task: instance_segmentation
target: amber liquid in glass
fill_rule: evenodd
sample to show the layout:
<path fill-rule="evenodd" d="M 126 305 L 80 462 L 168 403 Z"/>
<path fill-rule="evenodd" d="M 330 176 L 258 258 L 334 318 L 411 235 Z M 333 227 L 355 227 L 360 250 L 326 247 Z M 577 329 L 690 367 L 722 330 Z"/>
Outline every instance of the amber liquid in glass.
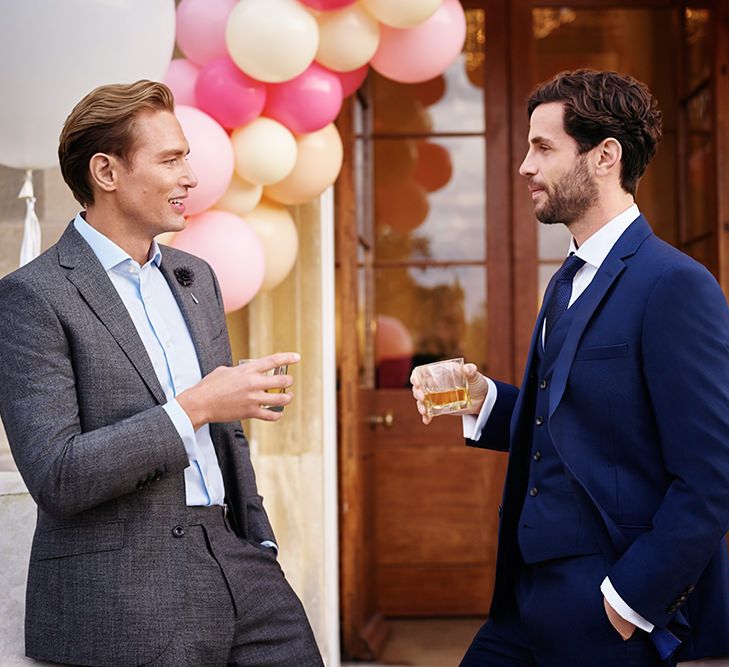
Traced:
<path fill-rule="evenodd" d="M 429 392 L 425 393 L 425 404 L 428 415 L 435 415 L 449 413 L 469 407 L 471 403 L 468 387 L 457 387 L 450 389 L 434 392 Z"/>

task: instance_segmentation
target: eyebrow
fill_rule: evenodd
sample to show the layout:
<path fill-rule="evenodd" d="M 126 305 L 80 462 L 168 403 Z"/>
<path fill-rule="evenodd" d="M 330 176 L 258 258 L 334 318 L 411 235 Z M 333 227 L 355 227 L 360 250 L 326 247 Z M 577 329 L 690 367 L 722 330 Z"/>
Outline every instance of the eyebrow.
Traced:
<path fill-rule="evenodd" d="M 551 139 L 541 136 L 534 136 L 529 141 L 530 144 L 534 145 L 542 143 L 552 146 L 555 144 Z"/>
<path fill-rule="evenodd" d="M 188 149 L 187 151 L 180 149 L 169 149 L 171 150 L 166 150 L 159 153 L 159 158 L 174 157 L 181 156 L 185 156 L 189 154 L 190 150 Z"/>

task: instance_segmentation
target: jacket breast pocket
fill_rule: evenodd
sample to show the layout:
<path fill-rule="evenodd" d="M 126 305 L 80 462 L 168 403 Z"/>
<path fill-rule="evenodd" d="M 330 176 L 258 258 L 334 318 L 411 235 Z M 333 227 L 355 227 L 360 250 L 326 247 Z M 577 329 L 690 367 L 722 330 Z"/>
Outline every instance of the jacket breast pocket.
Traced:
<path fill-rule="evenodd" d="M 629 345 L 627 342 L 617 344 L 601 346 L 585 347 L 579 349 L 575 356 L 575 361 L 606 359 L 625 357 L 629 355 Z"/>
<path fill-rule="evenodd" d="M 71 526 L 41 531 L 36 536 L 33 549 L 33 560 L 37 561 L 93 553 L 111 551 L 121 549 L 124 545 L 125 522 L 120 520 L 110 522 Z"/>

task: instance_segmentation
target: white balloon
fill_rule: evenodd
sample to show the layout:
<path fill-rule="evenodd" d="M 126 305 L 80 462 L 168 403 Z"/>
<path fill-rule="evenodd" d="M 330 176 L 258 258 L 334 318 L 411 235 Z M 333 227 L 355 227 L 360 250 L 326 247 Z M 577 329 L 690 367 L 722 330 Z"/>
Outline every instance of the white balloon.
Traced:
<path fill-rule="evenodd" d="M 247 125 L 237 129 L 230 135 L 235 157 L 235 171 L 243 180 L 260 185 L 268 185 L 284 179 L 294 168 L 297 157 L 297 143 L 292 133 L 280 123 L 265 117 L 259 117 Z"/>
<path fill-rule="evenodd" d="M 128 83 L 144 78 L 161 81 L 172 56 L 175 31 L 175 0 L 118 0 L 102 2 L 95 0 L 0 0 L 0 97 L 0 163 L 17 168 L 47 168 L 57 165 L 58 138 L 64 121 L 76 103 L 96 86 L 111 83 Z"/>
<path fill-rule="evenodd" d="M 428 19 L 441 5 L 443 0 L 361 0 L 369 12 L 380 22 L 391 27 L 402 29 L 414 27 Z"/>

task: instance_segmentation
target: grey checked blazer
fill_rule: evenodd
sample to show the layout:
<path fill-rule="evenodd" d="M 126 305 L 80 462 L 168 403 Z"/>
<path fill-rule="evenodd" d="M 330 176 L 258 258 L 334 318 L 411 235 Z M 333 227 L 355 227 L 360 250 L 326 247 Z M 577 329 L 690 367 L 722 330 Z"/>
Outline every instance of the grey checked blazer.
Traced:
<path fill-rule="evenodd" d="M 71 663 L 120 666 L 144 664 L 160 654 L 172 637 L 183 603 L 186 509 L 183 471 L 189 462 L 181 439 L 161 406 L 167 401 L 129 314 L 93 251 L 70 224 L 57 244 L 31 263 L 0 280 L 0 412 L 17 466 L 39 509 L 31 557 L 26 602 L 26 653 L 33 658 Z M 205 261 L 183 252 L 162 246 L 161 268 L 183 313 L 196 348 L 203 377 L 218 366 L 232 363 L 220 292 L 214 275 Z M 247 442 L 239 423 L 211 424 L 210 431 L 223 474 L 227 499 L 238 534 L 258 542 L 275 539 L 257 490 Z M 172 272 L 181 265 L 194 271 L 194 283 L 188 287 L 180 285 Z"/>

